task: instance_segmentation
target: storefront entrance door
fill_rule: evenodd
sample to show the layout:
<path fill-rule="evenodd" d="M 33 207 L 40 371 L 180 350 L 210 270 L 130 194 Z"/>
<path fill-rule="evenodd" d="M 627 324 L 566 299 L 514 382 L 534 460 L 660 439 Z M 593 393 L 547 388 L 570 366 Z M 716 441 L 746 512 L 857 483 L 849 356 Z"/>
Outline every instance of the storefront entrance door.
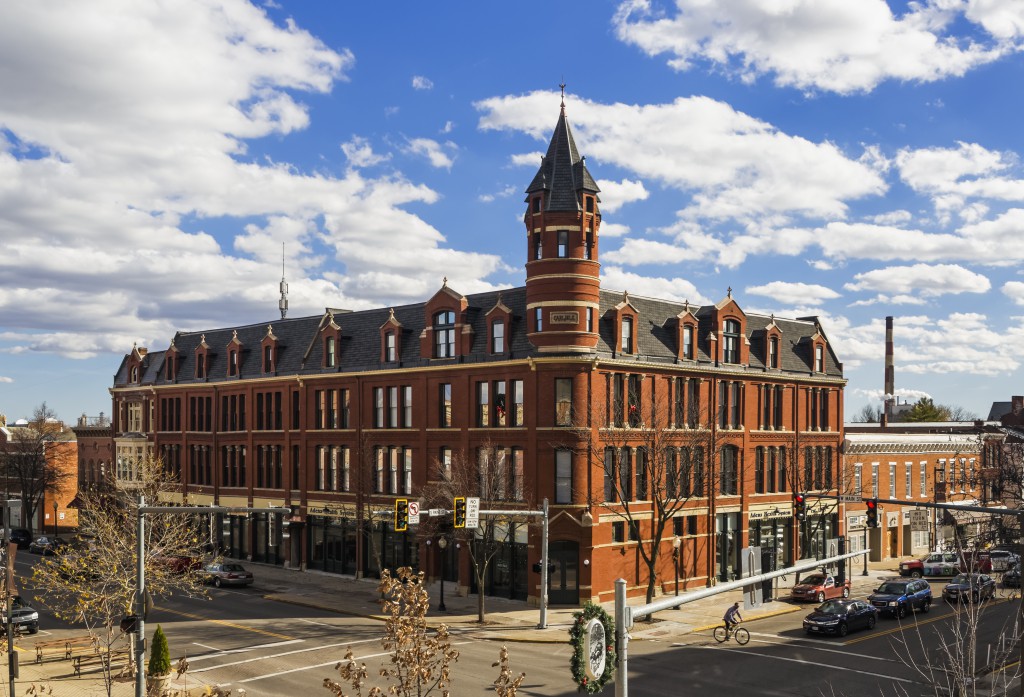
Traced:
<path fill-rule="evenodd" d="M 549 602 L 553 605 L 579 605 L 579 580 L 578 576 L 579 562 L 579 543 L 572 541 L 554 541 L 549 544 L 549 559 L 555 566 L 554 572 L 550 575 Z"/>

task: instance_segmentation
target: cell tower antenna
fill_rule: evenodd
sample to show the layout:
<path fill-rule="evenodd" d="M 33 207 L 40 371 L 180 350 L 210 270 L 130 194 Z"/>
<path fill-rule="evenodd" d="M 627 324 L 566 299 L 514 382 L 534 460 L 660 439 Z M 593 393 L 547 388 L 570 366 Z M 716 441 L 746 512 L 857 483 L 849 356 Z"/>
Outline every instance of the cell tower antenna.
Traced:
<path fill-rule="evenodd" d="M 282 275 L 280 283 L 280 292 L 279 307 L 282 319 L 285 319 L 288 308 L 288 284 L 285 277 L 285 243 L 282 241 Z"/>

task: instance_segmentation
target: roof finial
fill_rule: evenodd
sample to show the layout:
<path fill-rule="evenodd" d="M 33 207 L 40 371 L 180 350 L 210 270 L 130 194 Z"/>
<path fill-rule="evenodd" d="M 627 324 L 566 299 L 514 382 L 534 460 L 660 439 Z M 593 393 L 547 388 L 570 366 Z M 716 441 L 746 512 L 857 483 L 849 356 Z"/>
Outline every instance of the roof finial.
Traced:
<path fill-rule="evenodd" d="M 443 277 L 443 287 L 447 287 L 448 282 L 448 278 L 446 277 L 447 276 Z"/>
<path fill-rule="evenodd" d="M 561 92 L 561 113 L 564 117 L 565 113 L 565 103 L 564 98 L 566 85 L 563 77 L 563 81 L 559 85 Z"/>
<path fill-rule="evenodd" d="M 282 319 L 285 319 L 288 308 L 288 300 L 287 296 L 288 292 L 288 285 L 285 278 L 285 243 L 282 241 L 282 275 L 280 285 L 280 294 L 279 307 Z"/>
<path fill-rule="evenodd" d="M 727 297 L 730 298 L 732 297 L 732 289 L 730 285 L 727 289 Z"/>

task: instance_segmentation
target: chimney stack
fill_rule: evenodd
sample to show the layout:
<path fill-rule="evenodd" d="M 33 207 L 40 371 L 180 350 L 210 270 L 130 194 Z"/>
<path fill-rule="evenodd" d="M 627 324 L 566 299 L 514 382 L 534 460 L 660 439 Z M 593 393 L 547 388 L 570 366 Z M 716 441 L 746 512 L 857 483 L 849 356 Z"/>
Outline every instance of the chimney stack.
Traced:
<path fill-rule="evenodd" d="M 895 397 L 894 360 L 893 316 L 886 316 L 885 347 L 884 390 L 886 395 L 883 413 L 883 423 L 887 423 L 891 419 Z"/>

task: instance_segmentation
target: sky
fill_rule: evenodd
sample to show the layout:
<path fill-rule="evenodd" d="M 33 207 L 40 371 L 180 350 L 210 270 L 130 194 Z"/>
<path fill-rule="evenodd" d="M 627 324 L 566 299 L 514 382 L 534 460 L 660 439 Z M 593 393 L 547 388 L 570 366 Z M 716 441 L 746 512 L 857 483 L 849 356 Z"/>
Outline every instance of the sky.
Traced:
<path fill-rule="evenodd" d="M 65 421 L 109 412 L 112 375 L 133 344 L 164 351 L 175 333 L 275 320 L 282 271 L 289 282 L 289 317 L 318 315 L 327 307 L 362 309 L 426 301 L 443 283 L 464 294 L 524 284 L 524 196 L 559 115 L 561 83 L 574 138 L 601 190 L 601 287 L 643 296 L 712 304 L 732 293 L 745 312 L 819 317 L 846 373 L 846 419 L 883 397 L 884 317 L 894 316 L 896 394 L 909 402 L 924 396 L 986 417 L 992 404 L 1024 390 L 1019 346 L 1024 338 L 1024 173 L 1020 121 L 1024 108 L 1024 3 L 1019 0 L 605 0 L 357 3 L 284 0 L 8 0 L 0 4 L 0 414 L 26 418 L 43 401 Z"/>

